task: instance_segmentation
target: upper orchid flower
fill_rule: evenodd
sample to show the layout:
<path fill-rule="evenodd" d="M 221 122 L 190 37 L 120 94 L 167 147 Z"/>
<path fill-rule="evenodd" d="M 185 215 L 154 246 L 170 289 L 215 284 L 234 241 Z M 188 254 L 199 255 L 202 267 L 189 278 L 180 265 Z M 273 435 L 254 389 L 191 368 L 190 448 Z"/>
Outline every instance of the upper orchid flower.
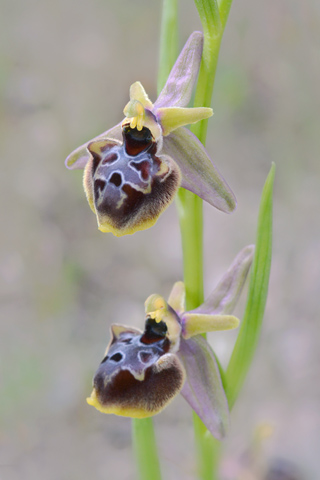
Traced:
<path fill-rule="evenodd" d="M 183 187 L 195 193 L 220 210 L 230 212 L 235 208 L 236 202 L 232 192 L 213 164 L 202 144 L 185 126 L 212 116 L 212 109 L 203 107 L 195 108 L 187 108 L 198 73 L 202 54 L 203 38 L 201 32 L 194 32 L 190 37 L 177 60 L 164 87 L 155 103 L 151 102 L 139 81 L 130 86 L 130 100 L 124 109 L 125 119 L 119 124 L 78 148 L 67 157 L 66 164 L 68 169 L 84 168 L 84 187 L 90 207 L 96 215 L 99 229 L 104 232 L 111 232 L 118 237 L 148 228 L 154 224 L 163 210 L 171 203 L 179 187 Z"/>
<path fill-rule="evenodd" d="M 253 247 L 249 246 L 240 252 L 223 278 L 204 304 L 192 311 L 185 312 L 185 291 L 183 282 L 177 282 L 174 286 L 167 303 L 161 296 L 155 294 L 150 296 L 145 303 L 146 318 L 144 331 L 131 327 L 115 324 L 111 326 L 111 340 L 106 350 L 105 355 L 95 375 L 93 383 L 93 391 L 87 402 L 102 412 L 138 418 L 148 417 L 158 413 L 180 392 L 203 421 L 208 429 L 216 438 L 221 439 L 226 433 L 229 418 L 228 405 L 215 357 L 208 343 L 199 333 L 237 328 L 239 320 L 230 314 L 236 304 L 252 261 Z"/>

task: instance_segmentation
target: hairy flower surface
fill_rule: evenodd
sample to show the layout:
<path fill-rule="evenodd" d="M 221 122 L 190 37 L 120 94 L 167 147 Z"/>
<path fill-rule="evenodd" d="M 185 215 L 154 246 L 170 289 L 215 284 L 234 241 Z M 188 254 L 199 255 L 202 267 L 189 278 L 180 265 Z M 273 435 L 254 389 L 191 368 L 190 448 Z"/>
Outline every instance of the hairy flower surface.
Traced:
<path fill-rule="evenodd" d="M 66 158 L 66 165 L 68 169 L 84 168 L 84 187 L 90 207 L 97 216 L 98 228 L 104 232 L 111 232 L 118 237 L 151 227 L 172 201 L 180 186 L 193 192 L 217 208 L 225 212 L 231 212 L 236 206 L 235 198 L 232 192 L 213 164 L 202 144 L 185 126 L 207 118 L 213 114 L 211 108 L 187 108 L 197 77 L 200 65 L 203 43 L 203 34 L 195 31 L 188 40 L 176 62 L 161 93 L 155 103 L 151 102 L 140 82 L 135 82 L 130 88 L 130 100 L 124 109 L 125 119 L 119 124 L 76 149 Z"/>
<path fill-rule="evenodd" d="M 210 432 L 218 439 L 223 438 L 227 430 L 229 417 L 228 404 L 222 384 L 219 369 L 209 343 L 199 334 L 207 332 L 232 329 L 238 326 L 239 320 L 231 314 L 240 294 L 252 260 L 253 246 L 248 246 L 240 252 L 229 269 L 216 288 L 203 305 L 192 311 L 185 311 L 185 290 L 183 282 L 176 282 L 167 303 L 162 296 L 155 294 L 150 296 L 145 303 L 146 318 L 144 331 L 135 328 L 114 324 L 111 328 L 111 340 L 93 380 L 93 391 L 87 402 L 103 413 L 111 413 L 123 416 L 142 418 L 152 416 L 158 413 L 180 392 L 203 421 Z"/>

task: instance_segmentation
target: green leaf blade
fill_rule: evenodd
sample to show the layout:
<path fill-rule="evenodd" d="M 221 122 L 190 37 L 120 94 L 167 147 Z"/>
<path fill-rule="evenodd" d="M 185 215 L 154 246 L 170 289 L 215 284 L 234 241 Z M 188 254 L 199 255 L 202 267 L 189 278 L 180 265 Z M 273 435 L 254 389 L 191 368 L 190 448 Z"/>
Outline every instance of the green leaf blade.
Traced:
<path fill-rule="evenodd" d="M 244 316 L 233 352 L 225 376 L 225 387 L 230 409 L 232 408 L 239 394 L 252 361 L 259 337 L 267 299 L 272 253 L 272 220 L 273 198 L 273 187 L 275 172 L 275 166 L 273 163 L 264 186 L 260 203 L 256 241 L 255 253 L 250 276 L 250 280 L 247 301 Z"/>

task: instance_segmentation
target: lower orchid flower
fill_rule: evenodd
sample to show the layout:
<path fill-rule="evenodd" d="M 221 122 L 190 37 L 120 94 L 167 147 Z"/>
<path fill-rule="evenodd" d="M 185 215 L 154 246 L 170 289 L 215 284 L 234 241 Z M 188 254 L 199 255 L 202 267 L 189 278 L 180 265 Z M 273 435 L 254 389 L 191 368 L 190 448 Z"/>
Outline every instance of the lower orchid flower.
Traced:
<path fill-rule="evenodd" d="M 234 210 L 236 203 L 234 195 L 212 162 L 202 144 L 185 126 L 212 116 L 212 108 L 187 108 L 198 74 L 202 54 L 203 34 L 195 31 L 190 37 L 177 60 L 164 87 L 155 103 L 152 103 L 140 82 L 135 82 L 130 88 L 130 100 L 124 109 L 125 119 L 119 124 L 76 149 L 66 158 L 66 165 L 68 169 L 84 168 L 84 187 L 89 205 L 97 217 L 98 227 L 102 232 L 111 232 L 118 237 L 151 227 L 157 220 L 159 216 L 173 200 L 179 187 L 188 189 L 222 211 L 229 212 Z"/>
<path fill-rule="evenodd" d="M 203 305 L 192 311 L 185 311 L 185 288 L 182 282 L 175 282 L 167 303 L 161 295 L 153 294 L 145 302 L 146 319 L 144 331 L 131 327 L 115 324 L 111 326 L 111 340 L 93 380 L 93 391 L 87 402 L 102 412 L 138 418 L 150 417 L 160 412 L 180 392 L 215 437 L 221 440 L 225 435 L 228 427 L 229 415 L 228 404 L 223 387 L 217 362 L 209 344 L 200 334 L 207 332 L 232 329 L 238 326 L 239 320 L 231 314 L 240 294 L 252 261 L 254 246 L 248 246 L 240 252 L 216 288 Z"/>

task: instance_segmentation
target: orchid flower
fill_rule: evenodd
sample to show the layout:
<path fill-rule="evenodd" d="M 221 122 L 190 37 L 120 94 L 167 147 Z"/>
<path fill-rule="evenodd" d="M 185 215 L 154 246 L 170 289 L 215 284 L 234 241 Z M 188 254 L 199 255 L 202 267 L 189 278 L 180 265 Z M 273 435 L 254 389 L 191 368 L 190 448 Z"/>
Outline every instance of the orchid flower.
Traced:
<path fill-rule="evenodd" d="M 188 40 L 176 62 L 161 93 L 153 104 L 139 81 L 130 86 L 130 100 L 124 109 L 124 121 L 79 147 L 68 156 L 65 163 L 68 169 L 84 168 L 84 187 L 89 205 L 97 217 L 98 227 L 102 232 L 111 232 L 118 237 L 151 227 L 157 220 L 162 211 L 172 202 L 179 187 L 186 188 L 217 208 L 225 212 L 232 212 L 237 204 L 234 195 L 212 162 L 200 141 L 184 126 L 212 116 L 212 109 L 203 107 L 195 108 L 186 108 L 190 100 L 200 66 L 203 44 L 203 34 L 195 31 Z"/>
<path fill-rule="evenodd" d="M 240 252 L 216 288 L 203 305 L 192 311 L 185 311 L 185 290 L 183 282 L 175 282 L 167 303 L 159 294 L 152 294 L 145 302 L 146 321 L 144 331 L 131 327 L 115 324 L 111 326 L 111 340 L 93 380 L 93 391 L 87 402 L 103 413 L 140 418 L 152 416 L 158 413 L 180 392 L 204 423 L 209 431 L 218 439 L 222 439 L 227 431 L 229 415 L 228 405 L 215 356 L 209 344 L 201 334 L 207 332 L 232 329 L 238 326 L 239 320 L 231 314 L 240 294 L 252 261 L 254 246 L 248 246 Z"/>

